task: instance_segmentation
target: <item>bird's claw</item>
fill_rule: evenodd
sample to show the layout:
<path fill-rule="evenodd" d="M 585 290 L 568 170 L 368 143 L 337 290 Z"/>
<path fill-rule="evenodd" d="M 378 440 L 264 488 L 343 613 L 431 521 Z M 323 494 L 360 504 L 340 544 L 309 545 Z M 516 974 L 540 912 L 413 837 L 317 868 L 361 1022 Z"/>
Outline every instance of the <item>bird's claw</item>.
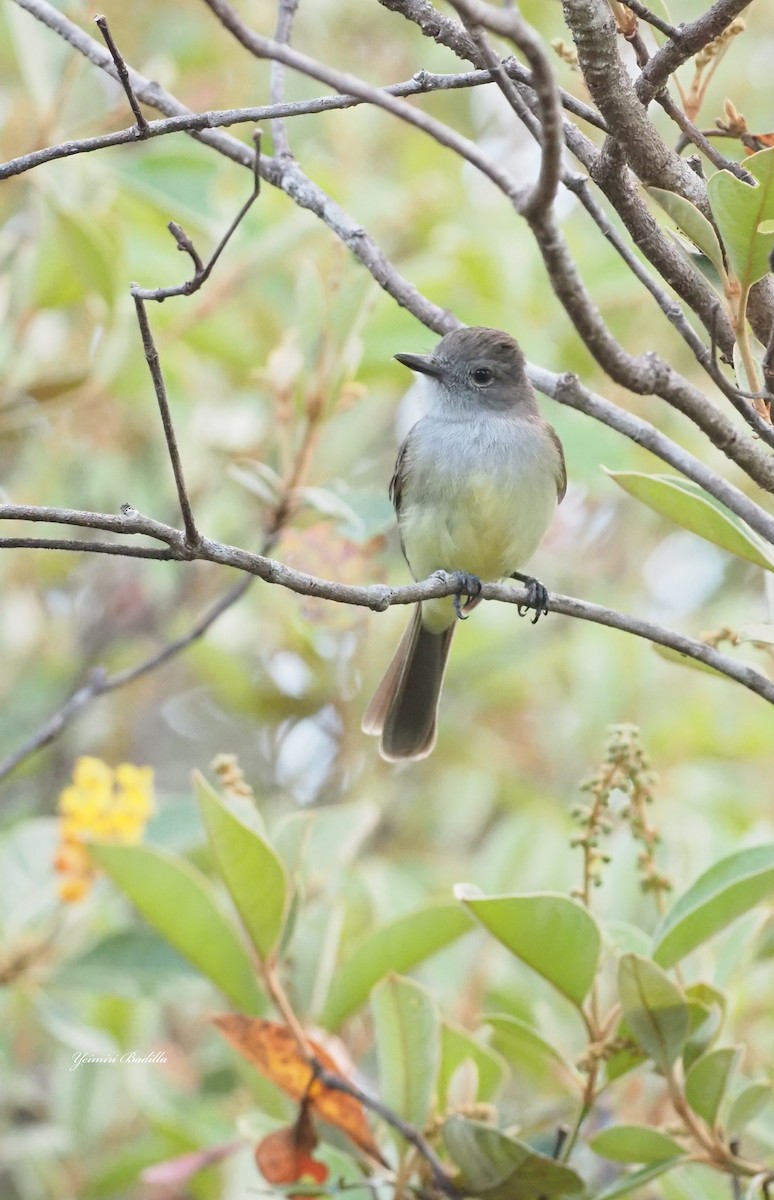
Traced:
<path fill-rule="evenodd" d="M 461 590 L 453 596 L 453 602 L 456 615 L 461 620 L 466 620 L 471 613 L 463 611 L 480 595 L 482 588 L 481 580 L 476 576 L 464 571 L 453 572 L 453 578 Z"/>
<path fill-rule="evenodd" d="M 528 595 L 527 602 L 517 605 L 517 611 L 520 617 L 524 617 L 529 612 L 534 610 L 534 615 L 532 619 L 533 624 L 537 623 L 541 615 L 547 615 L 549 595 L 545 586 L 534 577 L 526 576 L 513 572 L 512 578 L 516 579 L 525 584 Z"/>

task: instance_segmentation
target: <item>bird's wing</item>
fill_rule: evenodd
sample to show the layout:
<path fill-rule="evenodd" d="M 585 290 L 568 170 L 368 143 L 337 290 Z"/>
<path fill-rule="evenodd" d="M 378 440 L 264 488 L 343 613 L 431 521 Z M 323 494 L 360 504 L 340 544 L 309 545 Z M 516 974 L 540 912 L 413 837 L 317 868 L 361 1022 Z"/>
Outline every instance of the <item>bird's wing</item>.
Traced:
<path fill-rule="evenodd" d="M 561 503 L 566 493 L 567 481 L 566 468 L 562 443 L 554 428 L 550 424 L 546 424 L 547 431 L 555 446 L 558 453 L 558 469 L 556 477 L 557 495 L 557 503 Z"/>

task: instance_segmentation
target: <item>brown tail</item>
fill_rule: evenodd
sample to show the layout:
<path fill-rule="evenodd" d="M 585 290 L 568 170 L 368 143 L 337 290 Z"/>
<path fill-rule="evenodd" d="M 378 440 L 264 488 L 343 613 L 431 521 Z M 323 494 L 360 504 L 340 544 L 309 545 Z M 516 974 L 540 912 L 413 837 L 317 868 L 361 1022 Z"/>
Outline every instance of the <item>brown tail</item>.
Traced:
<path fill-rule="evenodd" d="M 439 634 L 429 633 L 421 624 L 421 606 L 417 605 L 411 622 L 404 634 L 393 658 L 366 711 L 362 724 L 363 731 L 370 734 L 381 734 L 380 753 L 388 761 L 425 758 L 432 751 L 436 738 L 436 715 L 444 673 L 455 625 Z"/>

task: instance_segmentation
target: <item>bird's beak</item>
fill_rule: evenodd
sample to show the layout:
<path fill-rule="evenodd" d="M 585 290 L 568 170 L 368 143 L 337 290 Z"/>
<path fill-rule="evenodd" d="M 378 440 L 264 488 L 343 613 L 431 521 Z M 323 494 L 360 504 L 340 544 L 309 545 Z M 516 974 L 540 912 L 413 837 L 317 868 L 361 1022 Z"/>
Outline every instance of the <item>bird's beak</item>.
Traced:
<path fill-rule="evenodd" d="M 394 355 L 394 358 L 403 365 L 416 372 L 438 378 L 441 374 L 441 368 L 433 356 L 427 356 L 412 354 L 399 353 Z"/>

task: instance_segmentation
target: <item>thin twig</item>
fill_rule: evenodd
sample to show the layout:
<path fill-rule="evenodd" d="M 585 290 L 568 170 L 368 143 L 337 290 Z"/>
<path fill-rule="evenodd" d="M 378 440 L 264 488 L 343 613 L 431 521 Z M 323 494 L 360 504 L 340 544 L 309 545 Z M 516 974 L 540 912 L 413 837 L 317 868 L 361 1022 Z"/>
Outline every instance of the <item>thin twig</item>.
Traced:
<path fill-rule="evenodd" d="M 140 663 L 110 675 L 102 667 L 90 672 L 88 679 L 48 720 L 15 751 L 0 762 L 0 780 L 4 779 L 25 760 L 57 738 L 92 701 L 153 672 L 203 636 L 219 617 L 239 600 L 254 582 L 253 576 L 245 575 L 216 601 L 185 634 L 169 643 Z"/>
<path fill-rule="evenodd" d="M 668 37 L 674 39 L 679 38 L 681 33 L 680 27 L 673 26 L 655 13 L 638 0 L 622 0 L 622 3 L 638 17 Z"/>
<path fill-rule="evenodd" d="M 527 371 L 534 386 L 544 394 L 607 425 L 657 456 L 700 486 L 743 520 L 774 547 L 774 517 L 739 489 L 708 467 L 700 460 L 673 441 L 650 423 L 600 396 L 582 385 L 577 376 L 571 373 L 555 374 L 528 362 Z"/>
<path fill-rule="evenodd" d="M 368 1093 L 349 1080 L 326 1068 L 313 1055 L 310 1062 L 314 1075 L 326 1088 L 348 1095 L 381 1118 L 411 1144 L 428 1164 L 431 1170 L 433 1182 L 437 1189 L 453 1200 L 460 1200 L 467 1193 L 459 1190 L 428 1142 L 415 1127 L 402 1119 L 390 1108 L 381 1101 Z"/>
<path fill-rule="evenodd" d="M 561 159 L 564 142 L 561 107 L 551 65 L 542 41 L 516 9 L 497 9 L 481 0 L 451 0 L 453 6 L 463 18 L 484 59 L 485 64 L 495 75 L 496 82 L 508 100 L 513 105 L 514 87 L 485 38 L 477 36 L 476 27 L 480 26 L 508 38 L 527 57 L 531 70 L 531 86 L 537 98 L 541 131 L 541 164 L 537 181 L 519 203 L 518 210 L 529 222 L 551 208 L 558 187 L 561 173 Z M 515 109 L 521 115 L 521 100 Z"/>
<path fill-rule="evenodd" d="M 255 130 L 254 139 L 256 147 L 254 163 L 254 183 L 253 190 L 220 240 L 207 263 L 203 263 L 201 257 L 188 236 L 178 223 L 170 222 L 168 227 L 180 250 L 188 254 L 194 264 L 194 276 L 182 285 L 145 289 L 136 284 L 132 284 L 131 293 L 136 303 L 148 300 L 162 302 L 170 297 L 193 294 L 205 283 L 230 239 L 260 194 L 260 167 L 261 163 L 260 148 L 261 130 Z"/>
<path fill-rule="evenodd" d="M 115 65 L 119 79 L 136 120 L 136 126 L 140 137 L 146 137 L 148 130 L 148 123 L 141 110 L 137 99 L 132 88 L 127 67 L 109 28 L 105 15 L 97 15 L 94 19 L 104 39 Z"/>
<path fill-rule="evenodd" d="M 153 383 L 161 418 L 185 528 L 185 542 L 191 549 L 199 543 L 199 537 L 185 483 L 181 461 L 158 354 L 148 320 L 144 301 L 133 285 L 132 292 L 145 355 Z"/>
<path fill-rule="evenodd" d="M 279 0 L 275 39 L 280 44 L 290 44 L 293 20 L 299 4 L 299 0 Z M 284 122 L 280 117 L 272 121 L 271 129 L 274 153 L 277 158 L 288 158 L 292 156 Z M 284 100 L 284 66 L 274 59 L 271 64 L 270 81 L 270 97 L 272 105 L 279 105 Z"/>
<path fill-rule="evenodd" d="M 687 141 L 695 145 L 718 170 L 727 170 L 746 183 L 754 183 L 753 178 L 742 165 L 724 156 L 712 146 L 705 135 L 694 125 L 680 108 L 672 99 L 668 92 L 664 89 L 657 98 L 659 104 L 667 115 L 678 125 Z"/>
<path fill-rule="evenodd" d="M 171 549 L 162 550 L 158 548 L 129 546 L 124 544 L 73 539 L 9 537 L 0 537 L 0 549 L 33 549 L 58 550 L 130 557 L 150 560 L 171 561 L 179 560 L 180 555 Z"/>

